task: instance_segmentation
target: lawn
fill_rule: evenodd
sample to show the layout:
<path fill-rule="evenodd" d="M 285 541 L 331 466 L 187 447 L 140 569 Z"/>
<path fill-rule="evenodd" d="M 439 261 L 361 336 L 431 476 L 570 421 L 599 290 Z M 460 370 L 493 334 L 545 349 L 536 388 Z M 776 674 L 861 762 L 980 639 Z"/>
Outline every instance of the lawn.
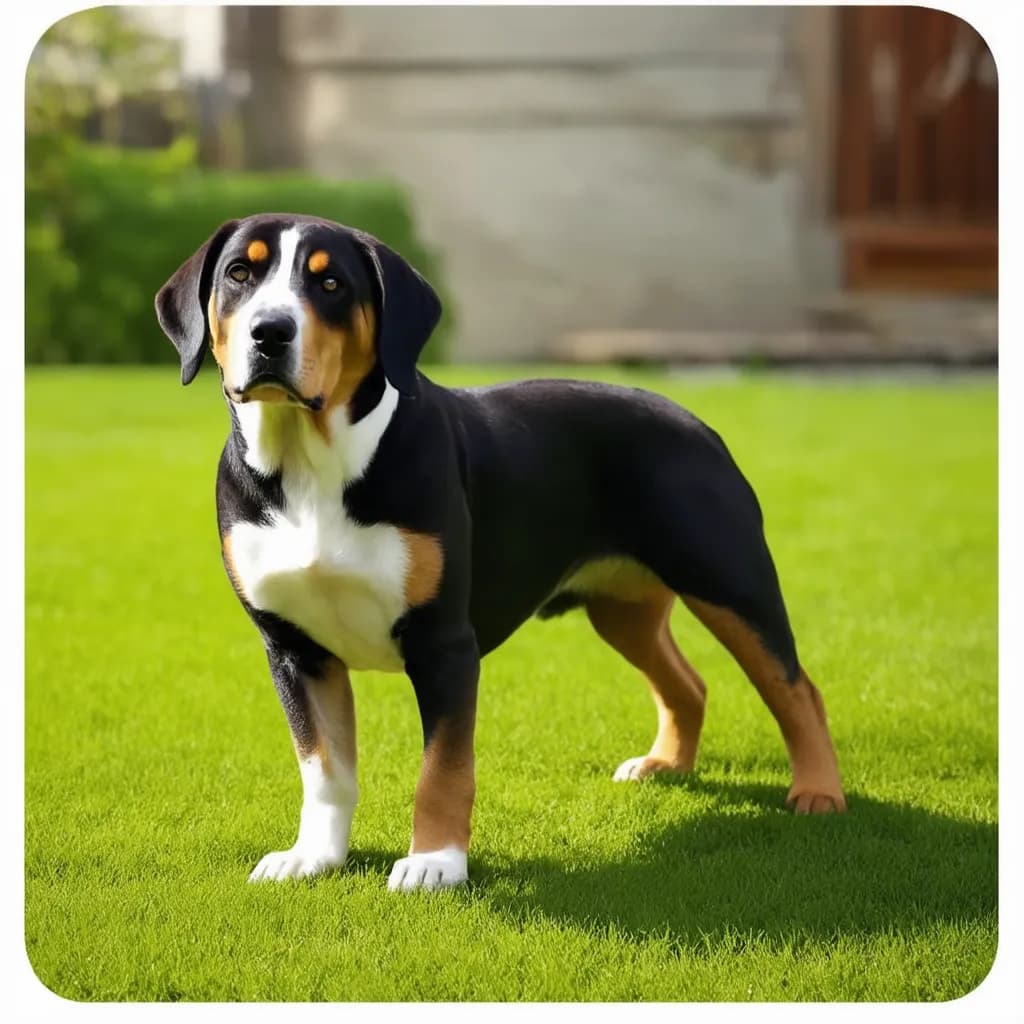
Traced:
<path fill-rule="evenodd" d="M 641 678 L 593 635 L 583 614 L 529 624 L 484 662 L 477 742 L 478 784 L 469 888 L 437 894 L 388 894 L 387 871 L 407 850 L 421 734 L 411 688 L 401 676 L 356 675 L 361 794 L 347 870 L 313 882 L 247 886 L 246 875 L 264 853 L 292 843 L 301 793 L 289 738 L 257 635 L 235 600 L 220 566 L 212 484 L 227 421 L 213 374 L 182 390 L 171 366 L 144 370 L 29 370 L 26 383 L 26 945 L 36 973 L 54 991 L 76 1000 L 942 1000 L 968 993 L 989 971 L 996 949 L 997 589 L 996 387 L 994 377 L 878 380 L 692 376 L 606 370 L 599 375 L 664 391 L 719 430 L 758 492 L 804 663 L 825 696 L 849 799 L 848 815 L 797 819 L 782 808 L 789 772 L 774 721 L 727 654 L 680 606 L 673 622 L 679 644 L 710 685 L 699 769 L 688 779 L 613 785 L 610 774 L 623 758 L 645 752 L 654 732 L 654 712 Z M 441 383 L 483 382 L 528 371 L 492 368 L 438 371 Z"/>

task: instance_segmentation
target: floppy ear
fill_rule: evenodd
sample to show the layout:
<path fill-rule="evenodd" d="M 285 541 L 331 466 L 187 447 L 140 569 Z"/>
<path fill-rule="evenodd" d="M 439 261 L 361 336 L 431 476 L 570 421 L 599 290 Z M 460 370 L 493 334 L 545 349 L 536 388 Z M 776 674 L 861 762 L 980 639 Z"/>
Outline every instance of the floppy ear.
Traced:
<path fill-rule="evenodd" d="M 362 232 L 355 232 L 357 240 L 365 250 L 372 266 L 377 292 L 378 350 L 386 378 L 405 396 L 414 396 L 417 392 L 416 361 L 441 316 L 441 303 L 433 289 L 419 273 L 399 255 L 378 240 Z"/>
<path fill-rule="evenodd" d="M 225 223 L 182 265 L 158 292 L 155 301 L 157 316 L 161 327 L 173 343 L 180 356 L 182 384 L 188 385 L 195 377 L 204 359 L 209 335 L 209 328 L 206 311 L 210 296 L 212 272 L 225 242 L 240 222 L 234 220 Z"/>

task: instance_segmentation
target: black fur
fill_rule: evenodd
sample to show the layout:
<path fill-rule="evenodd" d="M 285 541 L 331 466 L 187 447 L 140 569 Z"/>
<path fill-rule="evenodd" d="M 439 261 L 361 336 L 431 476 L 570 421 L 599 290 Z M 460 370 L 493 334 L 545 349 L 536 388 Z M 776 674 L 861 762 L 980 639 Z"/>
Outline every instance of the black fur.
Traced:
<path fill-rule="evenodd" d="M 155 297 L 159 323 L 180 352 L 183 384 L 189 384 L 198 373 L 210 340 L 208 305 L 214 280 L 217 284 L 217 305 L 220 316 L 228 317 L 267 276 L 276 272 L 278 254 L 271 249 L 269 260 L 253 262 L 245 255 L 251 241 L 276 235 L 284 225 L 295 224 L 304 228 L 304 246 L 308 251 L 327 250 L 332 260 L 320 276 L 335 275 L 343 284 L 336 294 L 294 280 L 304 272 L 301 264 L 293 271 L 293 281 L 325 324 L 344 324 L 350 319 L 353 305 L 371 298 L 377 311 L 379 368 L 371 389 L 379 397 L 385 375 L 406 398 L 417 395 L 416 361 L 441 316 L 441 304 L 433 289 L 414 268 L 386 245 L 366 233 L 347 229 L 339 233 L 338 225 L 315 218 L 281 214 L 268 214 L 223 224 L 178 270 Z M 238 283 L 224 272 L 238 263 L 250 270 L 249 279 Z"/>
<path fill-rule="evenodd" d="M 238 225 L 238 221 L 229 221 L 222 225 L 175 273 L 158 293 L 155 302 L 159 323 L 178 351 L 181 362 L 181 378 L 183 384 L 189 384 L 199 372 L 210 340 L 207 307 L 210 298 L 214 270 L 226 241 L 231 238 Z"/>
<path fill-rule="evenodd" d="M 373 268 L 379 325 L 378 348 L 380 363 L 388 379 L 404 396 L 413 397 L 418 393 L 416 363 L 423 348 L 440 319 L 441 305 L 437 295 L 421 275 L 396 253 L 373 237 L 361 232 L 353 232 L 353 236 L 360 245 Z"/>
<path fill-rule="evenodd" d="M 233 260 L 243 259 L 248 242 L 291 219 L 314 233 L 307 249 L 325 248 L 344 287 L 338 296 L 309 293 L 318 315 L 327 322 L 344 322 L 356 302 L 371 299 L 378 315 L 377 364 L 355 393 L 349 417 L 357 421 L 377 405 L 388 377 L 402 395 L 365 474 L 337 495 L 351 518 L 363 524 L 388 523 L 440 538 L 444 559 L 440 589 L 430 603 L 411 609 L 392 627 L 421 710 L 425 742 L 444 720 L 470 725 L 475 712 L 479 661 L 532 615 L 558 615 L 583 601 L 559 587 L 573 572 L 594 559 L 616 556 L 642 563 L 674 592 L 730 609 L 748 623 L 794 682 L 799 672 L 797 653 L 755 495 L 716 432 L 671 401 L 648 392 L 598 383 L 540 380 L 483 388 L 450 390 L 437 386 L 416 370 L 415 361 L 440 316 L 440 305 L 431 287 L 393 252 L 362 233 L 310 218 L 267 215 L 221 230 L 177 272 L 157 298 L 161 323 L 182 354 L 183 381 L 195 376 L 209 332 L 205 319 L 211 279 L 216 281 L 218 309 L 227 314 L 273 265 L 256 268 L 250 283 L 219 285 Z M 246 606 L 265 640 L 276 686 L 298 740 L 310 730 L 301 679 L 321 674 L 330 655 L 294 626 Z M 221 458 L 217 482 L 218 521 L 222 537 L 239 520 L 259 522 L 284 503 L 280 475 L 262 476 L 247 464 L 237 418 L 230 401 L 232 428 Z"/>
<path fill-rule="evenodd" d="M 588 561 L 621 555 L 646 565 L 674 591 L 729 608 L 748 622 L 795 679 L 798 659 L 771 557 L 763 536 L 761 510 L 753 492 L 716 433 L 671 401 L 643 391 L 595 383 L 540 380 L 479 389 L 445 390 L 421 376 L 419 403 L 400 406 L 367 473 L 344 493 L 346 508 L 360 522 L 390 522 L 443 537 L 447 575 L 464 573 L 468 581 L 468 616 L 482 655 L 495 648 L 536 611 L 547 607 L 560 582 Z M 572 599 L 557 597 L 554 608 Z M 450 599 L 444 586 L 439 601 Z"/>

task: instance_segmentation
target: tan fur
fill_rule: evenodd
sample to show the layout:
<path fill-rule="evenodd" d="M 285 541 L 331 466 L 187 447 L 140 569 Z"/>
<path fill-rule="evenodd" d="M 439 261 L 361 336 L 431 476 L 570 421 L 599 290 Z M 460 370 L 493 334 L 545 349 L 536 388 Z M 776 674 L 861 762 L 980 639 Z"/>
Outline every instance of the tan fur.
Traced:
<path fill-rule="evenodd" d="M 404 587 L 406 605 L 411 608 L 426 604 L 436 596 L 440 587 L 444 564 L 444 553 L 440 538 L 436 536 L 405 529 L 399 529 L 407 553 L 408 563 Z"/>
<path fill-rule="evenodd" d="M 330 261 L 328 252 L 319 249 L 311 254 L 308 261 L 308 268 L 311 273 L 319 273 L 325 270 L 328 266 Z"/>
<path fill-rule="evenodd" d="M 296 750 L 300 757 L 316 755 L 328 775 L 344 766 L 354 774 L 356 766 L 356 733 L 354 699 L 348 671 L 344 664 L 333 658 L 322 678 L 307 680 L 305 689 L 316 740 L 312 751 L 304 752 Z M 341 759 L 343 765 L 335 764 L 336 759 Z"/>
<path fill-rule="evenodd" d="M 351 325 L 347 328 L 333 328 L 323 323 L 308 303 L 305 307 L 306 323 L 302 345 L 303 359 L 297 386 L 300 395 L 308 399 L 324 396 L 324 404 L 320 410 L 312 414 L 314 426 L 329 441 L 329 423 L 332 410 L 349 402 L 362 381 L 374 366 L 376 359 L 374 310 L 368 304 L 354 307 Z M 211 294 L 207 310 L 213 356 L 225 375 L 225 382 L 229 388 L 240 385 L 227 378 L 228 350 L 232 318 L 218 319 L 215 294 Z M 247 397 L 248 401 L 285 402 L 292 400 L 283 389 L 270 385 L 254 389 Z"/>
<path fill-rule="evenodd" d="M 434 851 L 453 846 L 464 851 L 468 849 L 471 826 L 471 814 L 475 790 L 473 743 L 473 717 L 460 720 L 446 720 L 433 735 L 425 751 L 415 798 L 413 836 L 410 853 Z"/>
<path fill-rule="evenodd" d="M 594 594 L 585 602 L 588 616 L 598 634 L 647 677 L 658 714 L 658 732 L 641 771 L 641 776 L 658 771 L 690 771 L 694 767 L 704 715 L 706 685 L 677 648 L 669 628 L 669 617 L 676 596 L 662 584 L 649 585 L 642 597 L 635 576 L 625 591 L 625 598 Z"/>
<path fill-rule="evenodd" d="M 836 758 L 829 733 L 823 701 L 817 689 L 801 669 L 796 682 L 787 681 L 784 667 L 765 647 L 755 632 L 736 614 L 725 608 L 683 595 L 686 605 L 732 654 L 747 675 L 778 722 L 789 753 L 794 779 L 786 800 L 801 814 L 845 810 L 845 802 Z"/>
<path fill-rule="evenodd" d="M 651 594 L 666 591 L 664 585 L 652 571 L 640 563 L 628 558 L 610 557 L 590 561 L 582 566 L 560 585 L 559 590 L 586 595 L 606 595 L 624 601 L 646 601 Z"/>
<path fill-rule="evenodd" d="M 308 397 L 325 396 L 324 406 L 313 415 L 314 425 L 325 439 L 330 440 L 330 413 L 336 408 L 349 402 L 360 384 L 373 367 L 376 360 L 375 339 L 375 316 L 371 307 L 364 305 L 355 306 L 352 316 L 352 323 L 348 329 L 332 328 L 322 322 L 307 304 L 306 309 L 307 325 L 303 342 L 303 367 L 298 385 L 300 394 Z"/>
<path fill-rule="evenodd" d="M 211 347 L 215 360 L 223 371 L 226 385 L 230 388 L 236 385 L 228 376 L 228 346 L 231 333 L 232 317 L 221 320 L 216 315 L 216 298 L 212 294 L 208 307 L 208 319 L 211 337 Z M 269 385 L 252 390 L 246 397 L 246 401 L 262 401 L 270 403 L 291 401 L 290 397 L 283 389 Z"/>
<path fill-rule="evenodd" d="M 260 401 L 266 403 L 284 403 L 292 401 L 292 397 L 282 388 L 271 384 L 267 384 L 248 391 L 243 401 Z"/>
<path fill-rule="evenodd" d="M 246 251 L 248 259 L 253 262 L 262 262 L 268 259 L 269 255 L 269 249 L 266 243 L 261 240 L 253 240 L 249 245 Z"/>
<path fill-rule="evenodd" d="M 232 552 L 230 530 L 222 535 L 222 555 L 224 564 L 230 581 L 237 594 L 243 597 L 245 596 L 234 562 Z"/>
<path fill-rule="evenodd" d="M 222 370 L 226 370 L 228 359 L 227 345 L 230 334 L 231 322 L 230 317 L 222 321 L 218 318 L 216 308 L 216 294 L 211 294 L 207 309 L 211 341 L 211 348 L 215 359 Z"/>

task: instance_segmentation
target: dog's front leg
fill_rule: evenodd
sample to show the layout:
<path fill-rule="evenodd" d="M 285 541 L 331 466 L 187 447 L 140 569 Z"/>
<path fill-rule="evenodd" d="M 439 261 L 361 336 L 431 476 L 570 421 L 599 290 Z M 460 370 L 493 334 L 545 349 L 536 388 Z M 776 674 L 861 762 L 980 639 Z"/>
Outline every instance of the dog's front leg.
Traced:
<path fill-rule="evenodd" d="M 303 791 L 303 799 L 297 840 L 290 849 L 266 854 L 251 873 L 249 881 L 296 879 L 318 874 L 343 865 L 348 853 L 350 826 L 357 799 L 355 715 L 352 691 L 346 667 L 340 661 L 304 639 L 286 643 L 267 637 L 267 654 L 275 685 L 286 715 L 298 759 Z"/>
<path fill-rule="evenodd" d="M 479 655 L 475 637 L 468 626 L 443 641 L 406 641 L 405 648 L 406 669 L 415 690 L 422 722 L 424 745 L 422 765 L 415 797 L 413 833 L 409 856 L 396 861 L 387 884 L 391 890 L 434 889 L 464 882 L 468 876 L 467 863 L 471 814 L 475 788 L 473 743 L 479 663 Z"/>

